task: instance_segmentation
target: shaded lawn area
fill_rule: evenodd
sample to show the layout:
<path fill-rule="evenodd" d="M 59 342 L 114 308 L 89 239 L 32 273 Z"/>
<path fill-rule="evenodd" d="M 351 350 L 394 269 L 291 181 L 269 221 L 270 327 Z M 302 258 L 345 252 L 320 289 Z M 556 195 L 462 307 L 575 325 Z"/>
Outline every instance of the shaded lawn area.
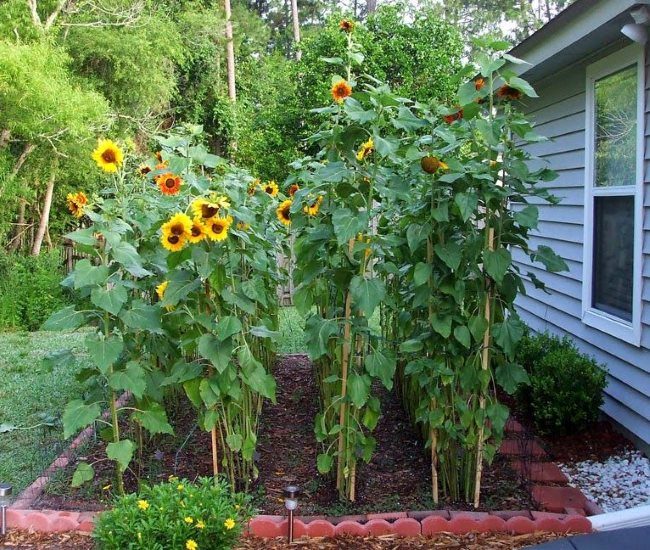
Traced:
<path fill-rule="evenodd" d="M 80 386 L 75 379 L 75 374 L 81 369 L 81 364 L 73 358 L 50 367 L 42 362 L 43 358 L 50 353 L 71 348 L 76 352 L 83 352 L 85 333 L 26 332 L 0 333 L 0 480 L 13 484 L 15 494 L 32 482 L 64 448 L 60 418 L 61 413 L 67 402 L 79 394 Z M 42 423 L 49 424 L 27 429 L 11 429 L 11 427 L 28 428 Z"/>
<path fill-rule="evenodd" d="M 56 365 L 49 366 L 42 361 L 44 357 L 61 350 L 72 349 L 75 354 L 83 353 L 86 332 L 61 333 L 51 332 L 16 332 L 0 334 L 0 482 L 10 482 L 14 487 L 14 494 L 18 493 L 36 478 L 65 447 L 60 420 L 60 416 L 67 402 L 80 394 L 81 386 L 75 379 L 75 375 L 83 366 L 83 356 L 78 360 L 63 361 Z M 303 320 L 292 306 L 280 310 L 280 335 L 277 341 L 279 354 L 304 352 Z M 14 429 L 10 427 L 29 428 L 43 423 L 48 424 L 29 429 Z"/>

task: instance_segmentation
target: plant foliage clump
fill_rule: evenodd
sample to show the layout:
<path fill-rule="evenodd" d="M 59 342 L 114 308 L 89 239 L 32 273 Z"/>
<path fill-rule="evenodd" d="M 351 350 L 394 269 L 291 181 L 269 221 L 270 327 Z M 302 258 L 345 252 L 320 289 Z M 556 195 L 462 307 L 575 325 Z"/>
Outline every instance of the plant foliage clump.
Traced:
<path fill-rule="evenodd" d="M 568 337 L 561 338 L 545 333 L 532 336 L 528 335 L 523 339 L 518 352 L 519 360 L 529 374 L 530 385 L 520 389 L 517 396 L 519 402 L 533 418 L 536 427 L 541 433 L 558 434 L 563 435 L 579 431 L 598 419 L 603 401 L 603 391 L 606 385 L 606 372 L 604 366 L 599 364 L 591 357 L 582 354 Z"/>

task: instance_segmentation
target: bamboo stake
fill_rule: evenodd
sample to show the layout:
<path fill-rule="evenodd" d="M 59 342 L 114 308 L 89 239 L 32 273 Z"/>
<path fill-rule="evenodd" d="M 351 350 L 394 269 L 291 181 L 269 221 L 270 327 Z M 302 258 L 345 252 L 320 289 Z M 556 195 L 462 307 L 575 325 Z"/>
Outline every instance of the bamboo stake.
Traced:
<path fill-rule="evenodd" d="M 218 455 L 217 438 L 217 434 L 216 425 L 212 427 L 211 434 L 212 456 L 213 476 L 215 479 L 215 484 L 219 473 L 218 464 Z"/>
<path fill-rule="evenodd" d="M 341 394 L 341 403 L 339 411 L 339 424 L 341 428 L 338 439 L 337 476 L 337 488 L 340 493 L 343 489 L 344 475 L 344 453 L 346 433 L 345 427 L 346 405 L 345 400 L 347 389 L 348 366 L 351 343 L 350 339 L 351 327 L 350 319 L 351 315 L 351 292 L 347 290 L 345 300 L 345 312 L 344 310 L 345 321 L 341 362 L 341 377 L 342 381 Z M 348 247 L 350 254 L 354 246 L 354 238 L 351 238 L 348 243 Z"/>
<path fill-rule="evenodd" d="M 487 327 L 484 334 L 481 361 L 481 367 L 483 371 L 488 370 L 490 358 L 490 350 L 489 350 L 491 334 L 491 312 L 492 290 L 490 285 L 487 292 L 484 317 L 487 322 Z M 484 419 L 479 429 L 479 434 L 477 444 L 476 468 L 474 494 L 474 508 L 479 507 L 481 485 L 484 437 L 484 427 L 485 423 Z M 494 228 L 489 226 L 487 237 L 487 249 L 491 251 L 494 249 Z M 485 410 L 485 396 L 482 392 L 479 398 L 479 407 L 482 412 Z M 490 223 L 489 222 L 486 215 L 486 223 Z"/>
<path fill-rule="evenodd" d="M 431 462 L 432 484 L 432 496 L 434 504 L 438 504 L 439 500 L 438 475 L 437 466 L 438 462 L 437 449 L 437 429 L 432 429 L 430 434 L 431 440 Z M 432 265 L 433 259 L 433 244 L 430 235 L 427 239 L 427 260 L 429 265 Z M 431 296 L 429 296 L 428 314 L 430 323 L 433 316 L 433 305 L 431 301 Z M 430 273 L 428 283 L 429 289 L 432 294 L 433 291 L 433 283 L 432 276 Z M 436 407 L 436 400 L 432 398 L 431 405 L 433 411 Z M 431 203 L 431 209 L 433 209 L 434 203 L 432 190 Z"/>

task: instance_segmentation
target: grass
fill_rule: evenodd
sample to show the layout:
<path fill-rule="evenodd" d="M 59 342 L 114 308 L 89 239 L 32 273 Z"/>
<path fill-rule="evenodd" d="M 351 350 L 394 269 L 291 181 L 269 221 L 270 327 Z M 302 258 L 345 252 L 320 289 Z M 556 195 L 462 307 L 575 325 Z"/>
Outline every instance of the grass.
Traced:
<path fill-rule="evenodd" d="M 0 333 L 0 482 L 11 482 L 16 494 L 31 483 L 65 447 L 60 420 L 61 414 L 68 401 L 80 395 L 82 388 L 74 377 L 82 367 L 83 354 L 80 361 L 71 356 L 66 360 L 51 363 L 43 362 L 43 358 L 58 351 L 70 349 L 76 354 L 83 353 L 85 333 L 27 332 Z M 304 322 L 293 306 L 280 309 L 280 336 L 277 341 L 279 354 L 304 352 L 305 348 L 303 330 Z"/>
<path fill-rule="evenodd" d="M 74 378 L 81 366 L 74 358 L 48 366 L 41 361 L 47 355 L 56 351 L 71 348 L 75 351 L 82 351 L 85 333 L 16 332 L 0 334 L 0 481 L 11 482 L 16 493 L 33 481 L 64 447 L 60 422 L 60 415 L 66 403 L 80 393 L 80 386 Z"/>

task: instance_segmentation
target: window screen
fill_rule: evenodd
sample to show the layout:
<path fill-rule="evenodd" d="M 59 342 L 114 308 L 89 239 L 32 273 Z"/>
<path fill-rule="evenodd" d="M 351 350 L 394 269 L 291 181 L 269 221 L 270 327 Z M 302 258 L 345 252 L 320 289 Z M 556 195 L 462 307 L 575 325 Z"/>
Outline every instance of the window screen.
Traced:
<path fill-rule="evenodd" d="M 594 228 L 592 300 L 593 307 L 628 321 L 632 320 L 634 238 L 634 196 L 594 196 Z"/>

